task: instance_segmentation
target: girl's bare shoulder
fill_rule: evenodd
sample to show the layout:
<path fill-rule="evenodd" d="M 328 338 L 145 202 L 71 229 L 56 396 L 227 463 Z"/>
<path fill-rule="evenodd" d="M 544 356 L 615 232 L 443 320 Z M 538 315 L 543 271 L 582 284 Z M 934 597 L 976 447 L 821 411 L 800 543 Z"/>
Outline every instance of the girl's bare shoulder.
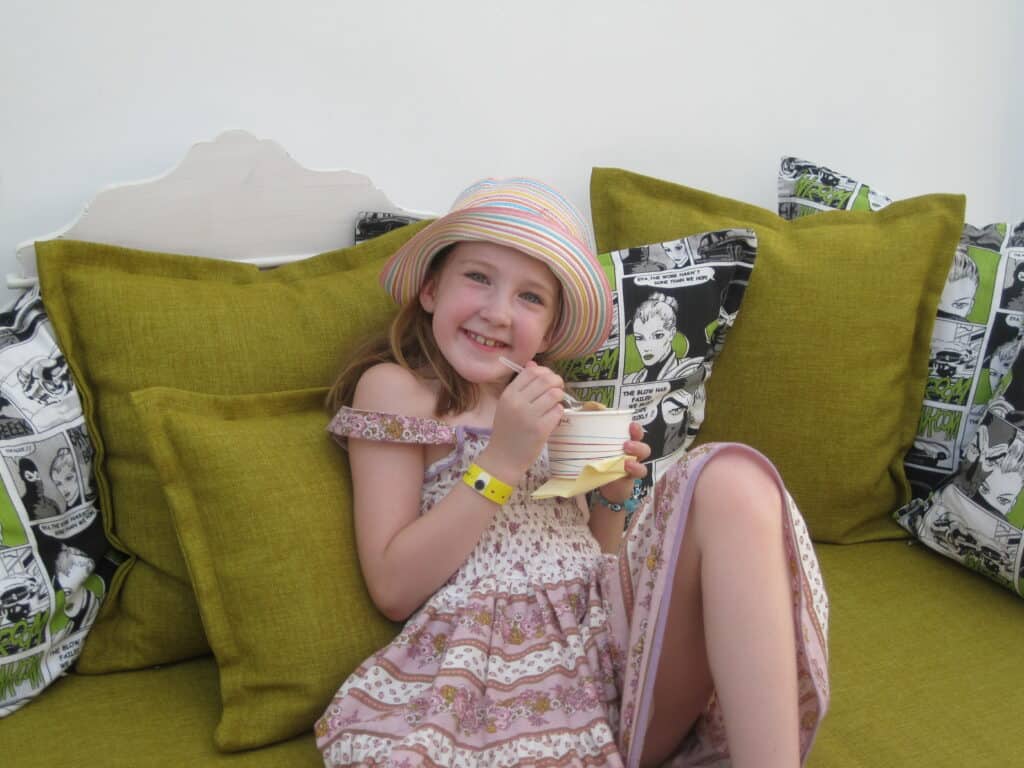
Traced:
<path fill-rule="evenodd" d="M 426 381 L 408 369 L 395 363 L 387 362 L 374 365 L 364 372 L 357 383 L 352 405 L 357 409 L 414 416 L 433 417 L 436 400 L 436 390 Z"/>

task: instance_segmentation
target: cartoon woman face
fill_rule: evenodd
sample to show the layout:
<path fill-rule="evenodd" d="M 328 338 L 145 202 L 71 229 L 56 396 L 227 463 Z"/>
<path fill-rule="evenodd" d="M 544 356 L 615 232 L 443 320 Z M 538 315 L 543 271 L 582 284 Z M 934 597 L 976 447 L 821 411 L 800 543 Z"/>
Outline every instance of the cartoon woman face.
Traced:
<path fill-rule="evenodd" d="M 672 342 L 676 329 L 672 326 L 666 326 L 664 320 L 655 316 L 644 319 L 637 317 L 634 322 L 634 335 L 638 350 L 645 366 L 651 366 L 668 358 L 672 353 Z"/>
<path fill-rule="evenodd" d="M 978 492 L 987 503 L 1005 517 L 1013 506 L 1024 485 L 1024 476 L 1020 470 L 1005 470 L 999 465 L 995 465 L 979 487 Z"/>
<path fill-rule="evenodd" d="M 69 450 L 63 447 L 57 454 L 51 464 L 50 471 L 51 478 L 68 505 L 78 498 L 79 492 L 79 484 L 77 475 L 75 470 L 74 461 Z"/>
<path fill-rule="evenodd" d="M 685 390 L 677 390 L 667 394 L 661 399 L 660 406 L 663 420 L 667 424 L 676 424 L 682 421 L 685 417 L 693 400 L 693 396 Z"/>
<path fill-rule="evenodd" d="M 665 253 L 671 258 L 674 267 L 681 267 L 686 265 L 689 260 L 684 243 L 683 239 L 661 243 Z"/>
<path fill-rule="evenodd" d="M 943 312 L 960 317 L 966 317 L 973 308 L 976 284 L 969 276 L 953 280 L 947 280 L 940 298 L 938 309 Z"/>
<path fill-rule="evenodd" d="M 79 486 L 78 479 L 73 467 L 65 467 L 52 476 L 53 481 L 68 504 L 74 501 L 79 496 Z"/>
<path fill-rule="evenodd" d="M 1020 339 L 1016 339 L 1000 346 L 993 355 L 989 362 L 989 369 L 990 385 L 994 393 L 998 389 L 999 385 L 1003 378 L 1010 370 L 1015 362 L 1021 346 Z"/>

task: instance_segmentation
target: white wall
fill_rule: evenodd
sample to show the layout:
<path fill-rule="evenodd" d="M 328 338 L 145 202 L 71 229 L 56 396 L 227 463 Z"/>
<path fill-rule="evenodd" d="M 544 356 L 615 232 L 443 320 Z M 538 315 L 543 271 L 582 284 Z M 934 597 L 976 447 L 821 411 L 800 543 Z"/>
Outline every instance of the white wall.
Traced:
<path fill-rule="evenodd" d="M 1024 4 L 1016 0 L 866 0 L 844 3 L 815 0 L 525 0 L 501 4 L 477 0 L 362 2 L 239 0 L 4 0 L 0 13 L 0 274 L 15 270 L 14 249 L 18 242 L 62 228 L 105 185 L 160 175 L 178 162 L 190 145 L 236 127 L 276 140 L 300 162 L 315 169 L 350 168 L 369 174 L 399 205 L 443 211 L 463 186 L 483 175 L 527 174 L 546 178 L 586 209 L 590 167 L 616 165 L 773 208 L 778 156 L 793 153 L 863 178 L 895 198 L 942 190 L 968 194 L 968 219 L 977 224 L 1024 217 Z"/>

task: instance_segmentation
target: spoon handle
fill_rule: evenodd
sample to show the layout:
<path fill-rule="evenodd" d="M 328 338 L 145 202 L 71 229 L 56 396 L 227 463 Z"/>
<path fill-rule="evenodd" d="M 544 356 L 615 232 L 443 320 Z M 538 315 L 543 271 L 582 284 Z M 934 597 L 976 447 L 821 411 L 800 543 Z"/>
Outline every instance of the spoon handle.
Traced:
<path fill-rule="evenodd" d="M 582 403 L 567 391 L 563 395 L 563 405 L 570 409 L 578 409 L 582 407 Z M 517 372 L 522 372 L 523 367 L 503 356 L 499 356 L 498 360 L 511 369 Z"/>

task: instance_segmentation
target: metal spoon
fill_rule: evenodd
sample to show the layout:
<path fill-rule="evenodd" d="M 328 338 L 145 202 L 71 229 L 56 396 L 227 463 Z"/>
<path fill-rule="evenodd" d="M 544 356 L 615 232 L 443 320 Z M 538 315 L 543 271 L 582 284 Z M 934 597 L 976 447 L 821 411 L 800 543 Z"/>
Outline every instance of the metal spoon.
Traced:
<path fill-rule="evenodd" d="M 562 402 L 565 407 L 571 409 L 578 409 L 582 408 L 583 403 L 568 392 L 564 392 Z M 503 356 L 499 356 L 499 361 L 511 369 L 517 372 L 523 372 L 523 367 Z"/>

